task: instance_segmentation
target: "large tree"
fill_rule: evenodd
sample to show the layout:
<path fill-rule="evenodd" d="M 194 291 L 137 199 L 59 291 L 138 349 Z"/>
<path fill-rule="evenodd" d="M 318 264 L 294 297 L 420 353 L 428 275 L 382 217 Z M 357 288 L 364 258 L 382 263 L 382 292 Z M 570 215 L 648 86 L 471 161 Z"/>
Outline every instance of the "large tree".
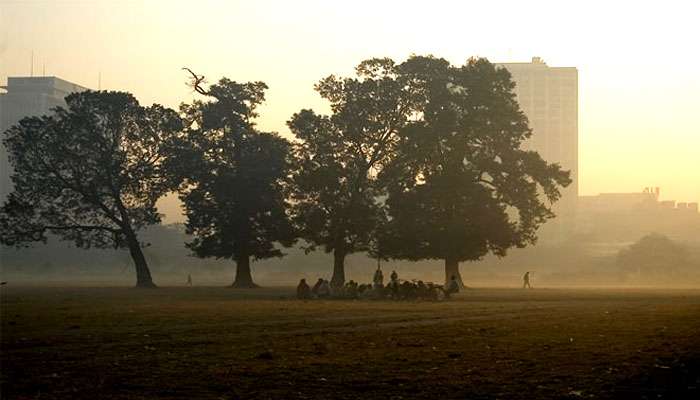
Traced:
<path fill-rule="evenodd" d="M 287 215 L 286 184 L 289 172 L 290 143 L 275 133 L 258 131 L 255 125 L 256 109 L 264 100 L 265 84 L 261 82 L 239 83 L 223 78 L 206 89 L 202 77 L 192 73 L 192 86 L 197 92 L 206 97 L 208 101 L 196 101 L 191 104 L 183 104 L 181 108 L 186 125 L 179 144 L 178 155 L 171 159 L 171 170 L 181 178 L 180 197 L 183 202 L 187 219 L 186 230 L 194 239 L 187 245 L 196 256 L 232 259 L 236 261 L 236 274 L 232 286 L 239 288 L 255 288 L 250 267 L 250 258 L 261 259 L 284 256 L 275 244 L 291 245 L 295 238 L 295 232 Z"/>
<path fill-rule="evenodd" d="M 652 233 L 643 237 L 630 246 L 619 251 L 617 256 L 616 263 L 623 271 L 634 275 L 638 279 L 653 281 L 661 281 L 675 277 L 676 273 L 686 267 L 690 264 L 690 258 L 687 249 L 664 235 L 656 233 Z"/>
<path fill-rule="evenodd" d="M 454 276 L 462 283 L 458 266 L 461 261 L 478 260 L 488 253 L 504 256 L 509 248 L 535 243 L 538 226 L 554 216 L 550 206 L 560 197 L 560 188 L 570 184 L 569 174 L 557 165 L 546 162 L 536 152 L 524 150 L 520 145 L 532 135 L 526 116 L 520 109 L 513 92 L 515 86 L 508 71 L 496 67 L 484 59 L 471 59 L 462 67 L 454 67 L 444 60 L 430 57 L 413 57 L 400 66 L 399 71 L 413 87 L 411 91 L 417 105 L 415 118 L 400 131 L 400 144 L 390 166 L 382 174 L 381 178 L 388 189 L 387 205 L 389 220 L 379 234 L 380 252 L 393 257 L 412 260 L 427 259 L 444 259 L 446 281 Z"/>
<path fill-rule="evenodd" d="M 169 190 L 170 181 L 163 167 L 171 139 L 181 128 L 180 120 L 176 112 L 158 105 L 143 108 L 130 93 L 87 91 L 66 96 L 67 108 L 57 108 L 50 116 L 25 118 L 5 132 L 4 142 L 13 168 L 12 177 L 14 189 L 3 206 L 0 214 L 1 240 L 3 244 L 20 246 L 31 242 L 46 241 L 47 233 L 51 233 L 82 248 L 125 247 L 129 249 L 136 271 L 137 287 L 155 287 L 137 235 L 140 228 L 160 222 L 160 216 L 155 206 L 157 200 Z"/>
<path fill-rule="evenodd" d="M 294 149 L 298 163 L 294 176 L 293 214 L 301 235 L 309 245 L 307 249 L 320 247 L 326 252 L 333 252 L 334 262 L 331 284 L 340 287 L 345 281 L 344 257 L 355 252 L 368 250 L 374 230 L 383 219 L 383 212 L 377 200 L 382 190 L 376 184 L 377 175 L 391 158 L 398 139 L 397 133 L 406 123 L 411 113 L 411 105 L 404 89 L 405 83 L 400 80 L 394 62 L 389 59 L 372 59 L 360 63 L 356 69 L 357 78 L 341 78 L 330 76 L 320 81 L 314 89 L 331 104 L 331 116 L 320 115 L 311 110 L 303 110 L 293 116 L 287 124 L 298 140 Z"/>

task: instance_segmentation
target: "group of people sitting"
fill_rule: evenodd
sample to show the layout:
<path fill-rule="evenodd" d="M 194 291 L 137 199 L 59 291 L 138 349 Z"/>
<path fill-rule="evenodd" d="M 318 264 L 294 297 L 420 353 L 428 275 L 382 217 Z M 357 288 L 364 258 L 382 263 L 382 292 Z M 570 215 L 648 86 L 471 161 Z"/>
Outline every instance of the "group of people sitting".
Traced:
<path fill-rule="evenodd" d="M 301 279 L 297 287 L 297 297 L 304 300 L 311 299 L 337 298 L 346 299 L 382 299 L 405 300 L 437 300 L 448 299 L 451 295 L 459 292 L 460 287 L 454 275 L 445 286 L 419 280 L 400 280 L 396 271 L 392 271 L 388 284 L 384 285 L 383 271 L 379 267 L 375 272 L 372 284 L 359 284 L 352 280 L 342 285 L 333 285 L 327 280 L 321 278 L 310 288 L 305 279 Z"/>

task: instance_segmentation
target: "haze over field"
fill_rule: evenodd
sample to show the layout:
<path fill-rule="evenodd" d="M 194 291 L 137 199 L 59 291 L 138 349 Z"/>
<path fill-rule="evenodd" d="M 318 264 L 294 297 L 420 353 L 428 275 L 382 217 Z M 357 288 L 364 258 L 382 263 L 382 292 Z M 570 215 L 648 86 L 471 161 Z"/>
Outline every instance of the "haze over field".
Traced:
<path fill-rule="evenodd" d="M 700 162 L 698 14 L 691 1 L 426 1 L 0 0 L 0 399 L 412 399 L 700 399 Z"/>
<path fill-rule="evenodd" d="M 700 35 L 693 2 L 587 2 L 583 4 L 514 1 L 491 3 L 434 1 L 429 9 L 421 2 L 281 2 L 260 1 L 250 2 L 120 1 L 0 1 L 0 83 L 10 76 L 29 75 L 32 50 L 34 54 L 34 75 L 51 74 L 94 89 L 101 74 L 101 89 L 130 91 L 144 104 L 156 102 L 173 107 L 184 101 L 189 102 L 196 96 L 184 84 L 183 66 L 189 66 L 213 81 L 224 75 L 239 81 L 262 80 L 270 86 L 258 125 L 290 136 L 285 122 L 302 106 L 324 111 L 328 108 L 313 89 L 313 84 L 328 74 L 347 76 L 360 60 L 385 55 L 401 61 L 411 54 L 435 54 L 460 65 L 468 56 L 483 56 L 494 62 L 529 61 L 532 56 L 541 56 L 550 66 L 573 66 L 579 69 L 579 93 L 580 193 L 584 195 L 602 192 L 636 192 L 649 185 L 662 187 L 661 198 L 682 201 L 700 200 L 700 169 L 696 158 L 700 143 L 700 129 L 694 118 L 698 108 L 700 54 L 693 50 Z M 176 208 L 169 205 L 168 221 L 182 221 Z"/>

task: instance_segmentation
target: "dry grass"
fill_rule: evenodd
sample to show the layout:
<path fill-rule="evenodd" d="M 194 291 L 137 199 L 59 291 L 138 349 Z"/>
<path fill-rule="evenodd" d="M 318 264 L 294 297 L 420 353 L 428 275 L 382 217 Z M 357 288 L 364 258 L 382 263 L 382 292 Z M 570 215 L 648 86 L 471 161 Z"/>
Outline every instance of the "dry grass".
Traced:
<path fill-rule="evenodd" d="M 298 301 L 290 298 L 292 289 L 235 290 L 223 288 L 164 288 L 153 290 L 118 288 L 34 288 L 2 287 L 2 398 L 122 399 L 173 398 L 185 399 L 404 398 L 493 398 L 516 399 L 553 398 L 700 398 L 700 291 L 610 290 L 549 290 L 475 289 L 459 295 L 454 301 L 439 303 L 364 301 Z"/>

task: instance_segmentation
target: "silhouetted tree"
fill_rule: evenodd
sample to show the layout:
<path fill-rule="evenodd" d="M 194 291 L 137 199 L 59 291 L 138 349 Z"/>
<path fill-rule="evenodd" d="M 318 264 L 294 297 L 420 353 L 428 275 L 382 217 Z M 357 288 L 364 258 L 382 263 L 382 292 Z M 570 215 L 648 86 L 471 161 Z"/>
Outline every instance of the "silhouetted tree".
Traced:
<path fill-rule="evenodd" d="M 14 192 L 10 194 L 0 213 L 1 239 L 3 244 L 20 246 L 34 241 L 45 241 L 49 232 L 82 248 L 127 247 L 135 264 L 138 287 L 155 287 L 137 235 L 139 229 L 161 221 L 154 203 L 169 189 L 169 180 L 163 168 L 163 161 L 168 155 L 168 143 L 175 133 L 181 129 L 180 120 L 176 112 L 158 105 L 143 108 L 130 93 L 87 91 L 66 96 L 67 108 L 57 108 L 52 116 L 25 118 L 6 132 L 4 140 L 13 170 Z"/>
<path fill-rule="evenodd" d="M 672 277 L 675 272 L 685 267 L 689 264 L 690 258 L 687 249 L 661 234 L 653 233 L 643 237 L 639 240 L 627 248 L 620 250 L 616 260 L 617 265 L 627 272 L 634 273 L 639 278 L 648 278 L 656 280 L 661 277 Z"/>
<path fill-rule="evenodd" d="M 415 260 L 426 259 L 445 259 L 446 283 L 453 274 L 462 282 L 458 266 L 460 261 L 477 260 L 490 252 L 502 257 L 510 247 L 522 247 L 535 242 L 537 227 L 553 216 L 550 205 L 560 197 L 559 188 L 570 184 L 568 172 L 562 171 L 559 165 L 546 163 L 536 152 L 523 150 L 520 145 L 533 134 L 513 94 L 514 83 L 506 70 L 495 66 L 484 59 L 470 59 L 463 67 L 452 67 L 446 60 L 429 57 L 413 57 L 399 66 L 399 72 L 412 88 L 410 92 L 417 106 L 414 119 L 400 130 L 400 144 L 391 165 L 383 171 L 381 179 L 387 186 L 389 195 L 387 202 L 389 221 L 379 233 L 379 251 L 394 258 Z"/>
<path fill-rule="evenodd" d="M 332 285 L 339 286 L 345 282 L 344 260 L 346 256 L 355 252 L 367 250 L 375 227 L 384 219 L 382 209 L 376 200 L 382 189 L 376 186 L 376 176 L 392 156 L 398 138 L 397 134 L 410 115 L 411 107 L 405 96 L 404 85 L 398 78 L 395 63 L 388 59 L 373 59 L 362 62 L 356 69 L 357 78 L 340 78 L 330 76 L 320 81 L 314 89 L 331 104 L 332 116 L 319 115 L 311 110 L 303 110 L 293 116 L 287 124 L 298 140 L 295 149 L 298 165 L 294 175 L 293 213 L 301 235 L 310 245 L 307 250 L 320 246 L 327 252 L 333 252 L 334 258 Z"/>
<path fill-rule="evenodd" d="M 185 230 L 195 238 L 187 245 L 198 257 L 215 257 L 235 260 L 237 269 L 232 287 L 243 288 L 255 288 L 250 269 L 250 258 L 259 259 L 283 256 L 282 252 L 274 246 L 276 242 L 291 246 L 295 237 L 295 232 L 287 215 L 285 184 L 289 172 L 290 143 L 275 133 L 257 131 L 253 120 L 257 115 L 254 109 L 264 101 L 265 83 L 257 82 L 240 84 L 225 78 L 206 89 L 202 86 L 203 78 L 192 73 L 194 89 L 211 100 L 182 105 L 181 110 L 187 126 L 182 135 L 177 156 L 172 159 L 171 170 L 182 179 L 180 197 L 183 202 L 187 219 Z"/>

